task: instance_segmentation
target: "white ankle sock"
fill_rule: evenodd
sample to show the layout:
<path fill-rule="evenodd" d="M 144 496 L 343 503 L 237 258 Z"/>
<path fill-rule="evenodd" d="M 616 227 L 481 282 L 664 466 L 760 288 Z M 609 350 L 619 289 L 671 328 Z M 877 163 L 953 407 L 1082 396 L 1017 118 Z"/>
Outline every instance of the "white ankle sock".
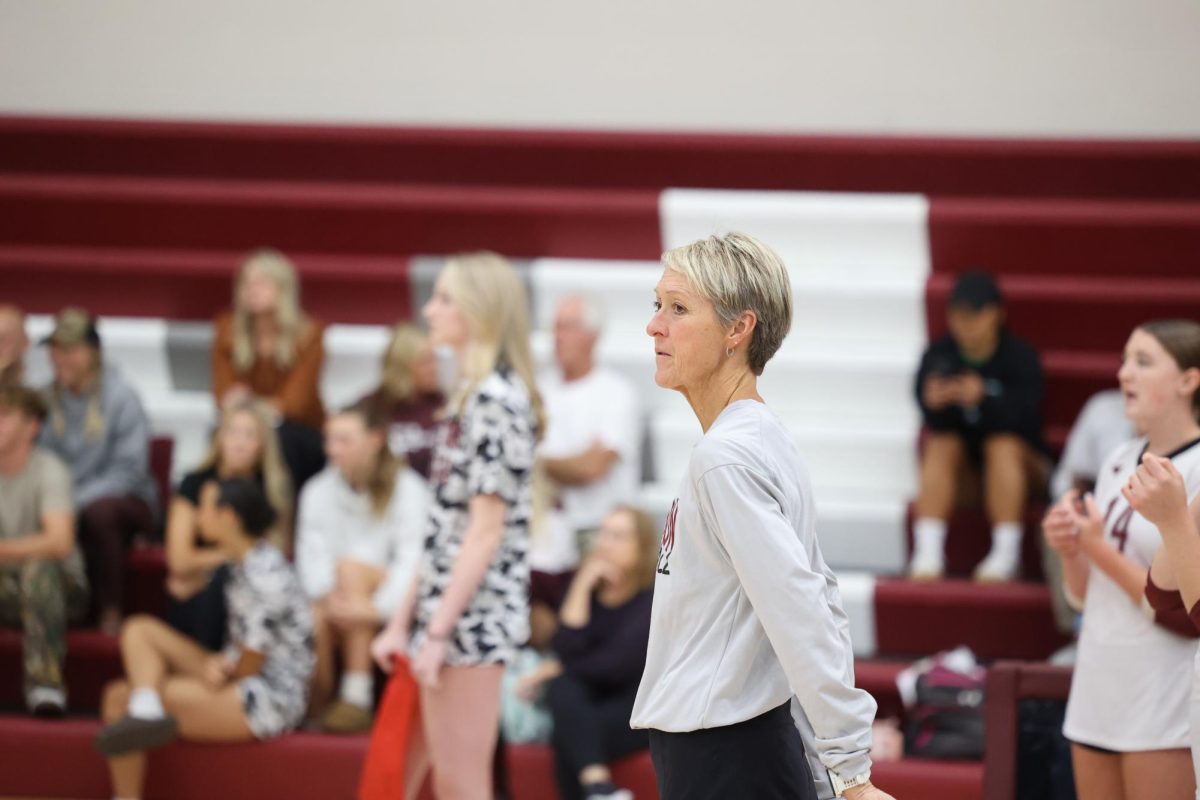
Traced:
<path fill-rule="evenodd" d="M 992 552 L 1000 554 L 1013 561 L 1018 561 L 1020 557 L 1023 534 L 1023 525 L 1017 522 L 994 523 L 992 530 Z"/>
<path fill-rule="evenodd" d="M 922 555 L 928 557 L 936 557 L 940 559 L 943 557 L 947 528 L 946 521 L 934 518 L 918 518 L 914 524 L 914 555 Z"/>
<path fill-rule="evenodd" d="M 342 675 L 340 690 L 340 698 L 344 701 L 360 707 L 370 709 L 373 704 L 373 676 L 368 672 L 347 672 Z"/>
<path fill-rule="evenodd" d="M 161 699 L 157 691 L 151 688 L 138 688 L 131 692 L 128 704 L 128 712 L 131 717 L 148 720 L 162 719 L 165 715 L 165 710 L 162 704 Z"/>

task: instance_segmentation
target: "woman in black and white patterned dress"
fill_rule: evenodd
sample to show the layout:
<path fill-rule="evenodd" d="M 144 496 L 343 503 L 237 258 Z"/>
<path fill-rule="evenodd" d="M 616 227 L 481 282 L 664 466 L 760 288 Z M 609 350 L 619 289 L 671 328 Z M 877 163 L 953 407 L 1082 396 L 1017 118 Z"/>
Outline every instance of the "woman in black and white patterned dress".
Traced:
<path fill-rule="evenodd" d="M 425 557 L 404 603 L 373 645 L 373 655 L 386 671 L 395 655 L 406 654 L 421 689 L 422 729 L 412 739 L 407 766 L 409 786 L 418 786 L 428 765 L 420 755 L 425 750 L 434 769 L 438 797 L 491 797 L 492 761 L 498 728 L 500 684 L 504 666 L 528 637 L 528 567 L 526 559 L 535 443 L 543 427 L 541 401 L 534 384 L 527 299 L 518 275 L 500 255 L 481 253 L 452 258 L 438 277 L 432 297 L 423 309 L 433 344 L 454 350 L 460 381 L 450 400 L 434 458 L 430 485 L 434 495 L 425 544 Z"/>

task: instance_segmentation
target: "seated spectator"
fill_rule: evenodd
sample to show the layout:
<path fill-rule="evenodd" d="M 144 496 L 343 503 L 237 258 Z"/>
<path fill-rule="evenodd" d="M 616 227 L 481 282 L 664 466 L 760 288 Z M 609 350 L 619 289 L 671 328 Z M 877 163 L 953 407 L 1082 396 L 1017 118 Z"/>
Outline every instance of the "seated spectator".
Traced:
<path fill-rule="evenodd" d="M 395 613 L 411 583 L 423 549 L 429 502 L 426 483 L 387 447 L 388 416 L 370 403 L 361 403 L 330 418 L 326 426 L 326 448 L 330 465 L 310 481 L 301 495 L 297 525 L 297 565 L 304 590 L 313 605 L 318 657 L 310 708 L 320 713 L 333 687 L 335 652 L 340 653 L 343 670 L 338 700 L 320 714 L 321 725 L 330 732 L 351 733 L 370 729 L 374 696 L 371 642 L 385 621 Z"/>
<path fill-rule="evenodd" d="M 29 341 L 25 328 L 25 318 L 21 310 L 11 305 L 0 304 L 0 385 L 11 384 L 30 386 L 39 388 L 49 381 L 49 369 L 43 354 L 30 348 Z"/>
<path fill-rule="evenodd" d="M 283 462 L 269 412 L 258 401 L 246 400 L 233 405 L 225 411 L 208 454 L 198 468 L 184 477 L 169 506 L 166 525 L 167 588 L 169 596 L 166 619 L 174 628 L 213 651 L 223 647 L 226 628 L 224 589 L 229 572 L 223 551 L 200 538 L 198 522 L 199 495 L 202 487 L 210 481 L 234 478 L 253 480 L 265 494 L 277 517 L 277 522 L 265 538 L 285 554 L 290 553 L 293 498 L 290 476 Z"/>
<path fill-rule="evenodd" d="M 617 758 L 648 748 L 648 732 L 629 728 L 629 720 L 646 659 L 653 588 L 660 538 L 651 519 L 642 512 L 620 507 L 605 518 L 588 557 L 581 565 L 562 604 L 559 627 L 552 642 L 557 659 L 548 661 L 518 683 L 517 694 L 530 700 L 545 686 L 554 726 L 552 739 L 560 797 L 573 798 L 631 800 L 632 793 L 614 786 L 608 764 Z"/>
<path fill-rule="evenodd" d="M 219 653 L 207 649 L 152 616 L 130 618 L 122 632 L 121 649 L 126 678 L 107 685 L 101 710 L 106 724 L 95 739 L 96 747 L 109 761 L 114 797 L 142 798 L 147 750 L 181 739 L 208 742 L 238 742 L 269 739 L 290 732 L 302 721 L 314 660 L 312 626 L 308 604 L 291 565 L 279 550 L 262 539 L 276 522 L 276 514 L 254 481 L 235 479 L 205 484 L 198 514 L 201 535 L 217 546 L 234 566 L 226 588 L 229 615 L 228 646 Z"/>
<path fill-rule="evenodd" d="M 114 366 L 103 364 L 100 339 L 93 318 L 84 310 L 72 308 L 60 313 L 48 341 L 55 378 L 48 390 L 49 417 L 40 434 L 41 444 L 56 455 L 71 469 L 79 540 L 84 556 L 101 630 L 114 635 L 119 630 L 127 548 L 135 535 L 151 535 L 156 532 L 157 492 L 149 471 L 150 426 L 138 395 Z"/>
<path fill-rule="evenodd" d="M 571 296 L 559 303 L 554 324 L 554 348 L 557 371 L 543 380 L 547 422 L 546 434 L 539 448 L 539 469 L 548 480 L 549 507 L 558 513 L 538 533 L 531 548 L 534 642 L 540 642 L 546 633 L 538 621 L 561 600 L 561 593 L 554 590 L 578 563 L 579 555 L 610 509 L 633 502 L 639 484 L 642 428 L 634 388 L 617 372 L 595 365 L 595 349 L 600 336 L 603 311 L 592 297 Z"/>
<path fill-rule="evenodd" d="M 1008 581 L 1018 578 L 1025 506 L 1030 498 L 1044 492 L 1047 468 L 1040 413 L 1043 379 L 1038 354 L 1028 343 L 1009 332 L 1005 325 L 1002 294 L 994 280 L 982 271 L 962 274 L 951 292 L 947 312 L 949 334 L 932 343 L 923 356 L 916 380 L 916 392 L 927 432 L 921 459 L 914 555 L 908 571 L 914 579 L 932 579 L 942 576 L 947 522 L 960 494 L 970 490 L 965 481 L 982 482 L 983 505 L 992 527 L 992 550 L 975 571 L 977 581 Z"/>
<path fill-rule="evenodd" d="M 437 437 L 438 413 L 446 403 L 440 387 L 436 355 L 426 336 L 414 325 L 403 324 L 396 326 L 383 358 L 380 386 L 363 400 L 380 406 L 390 418 L 389 445 L 394 454 L 407 460 L 408 464 L 425 480 L 429 479 L 433 452 Z"/>
<path fill-rule="evenodd" d="M 320 431 L 325 415 L 319 392 L 319 379 L 324 360 L 324 325 L 306 315 L 300 306 L 298 279 L 293 265 L 279 252 L 262 249 L 250 255 L 241 268 L 235 286 L 233 311 L 216 319 L 212 364 L 213 393 L 220 409 L 245 399 L 258 398 L 270 405 L 279 417 L 278 435 L 296 490 L 324 466 Z"/>
<path fill-rule="evenodd" d="M 24 688 L 28 709 L 38 715 L 62 715 L 66 702 L 63 668 L 68 621 L 78 621 L 86 614 L 88 593 L 83 561 L 75 543 L 75 525 L 70 472 L 54 455 L 36 446 L 38 430 L 47 412 L 41 397 L 31 389 L 10 384 L 0 386 L 0 624 L 23 628 Z"/>

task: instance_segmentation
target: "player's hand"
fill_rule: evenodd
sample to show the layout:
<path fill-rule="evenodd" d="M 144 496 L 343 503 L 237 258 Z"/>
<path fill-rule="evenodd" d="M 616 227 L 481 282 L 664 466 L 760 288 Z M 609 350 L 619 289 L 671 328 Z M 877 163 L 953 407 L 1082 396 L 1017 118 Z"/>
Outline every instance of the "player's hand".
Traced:
<path fill-rule="evenodd" d="M 440 682 L 440 673 L 446 659 L 448 648 L 448 642 L 443 639 L 435 639 L 427 637 L 416 657 L 412 663 L 412 673 L 415 680 L 423 686 L 429 689 L 438 689 Z"/>
<path fill-rule="evenodd" d="M 842 796 L 848 800 L 895 800 L 895 798 L 868 782 L 860 786 L 850 788 L 846 790 Z"/>
<path fill-rule="evenodd" d="M 1105 539 L 1104 520 L 1101 514 L 1093 496 L 1089 493 L 1084 496 L 1082 509 L 1077 507 L 1070 509 L 1070 514 L 1073 525 L 1079 534 L 1079 546 L 1086 553 L 1092 548 L 1098 546 L 1103 543 Z"/>
<path fill-rule="evenodd" d="M 1129 481 L 1122 489 L 1122 493 L 1133 509 L 1158 527 L 1170 527 L 1171 523 L 1184 518 L 1188 515 L 1187 492 L 1183 478 L 1170 460 L 1147 452 L 1143 457 L 1142 462 Z"/>
<path fill-rule="evenodd" d="M 1063 495 L 1061 499 L 1048 510 L 1042 521 L 1043 534 L 1048 545 L 1063 557 L 1070 557 L 1079 553 L 1079 533 L 1072 517 L 1072 511 L 1078 502 L 1079 492 L 1073 489 Z"/>
<path fill-rule="evenodd" d="M 393 661 L 396 656 L 403 656 L 407 647 L 409 636 L 408 630 L 394 625 L 389 625 L 374 638 L 371 644 L 371 650 L 372 658 L 384 673 L 389 674 L 393 671 Z"/>

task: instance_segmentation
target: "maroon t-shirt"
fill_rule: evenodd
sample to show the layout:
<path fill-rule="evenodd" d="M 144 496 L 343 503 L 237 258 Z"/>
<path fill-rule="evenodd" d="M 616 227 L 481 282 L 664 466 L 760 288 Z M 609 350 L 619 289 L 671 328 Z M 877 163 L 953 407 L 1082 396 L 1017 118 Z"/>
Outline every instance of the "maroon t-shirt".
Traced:
<path fill-rule="evenodd" d="M 411 467 L 427 481 L 430 476 L 433 452 L 437 438 L 437 430 L 440 424 L 437 414 L 446 402 L 440 394 L 419 395 L 409 402 L 392 404 L 388 409 L 392 422 L 389 432 L 389 444 L 394 454 L 405 457 Z M 380 397 L 377 391 L 364 399 L 374 402 Z"/>

